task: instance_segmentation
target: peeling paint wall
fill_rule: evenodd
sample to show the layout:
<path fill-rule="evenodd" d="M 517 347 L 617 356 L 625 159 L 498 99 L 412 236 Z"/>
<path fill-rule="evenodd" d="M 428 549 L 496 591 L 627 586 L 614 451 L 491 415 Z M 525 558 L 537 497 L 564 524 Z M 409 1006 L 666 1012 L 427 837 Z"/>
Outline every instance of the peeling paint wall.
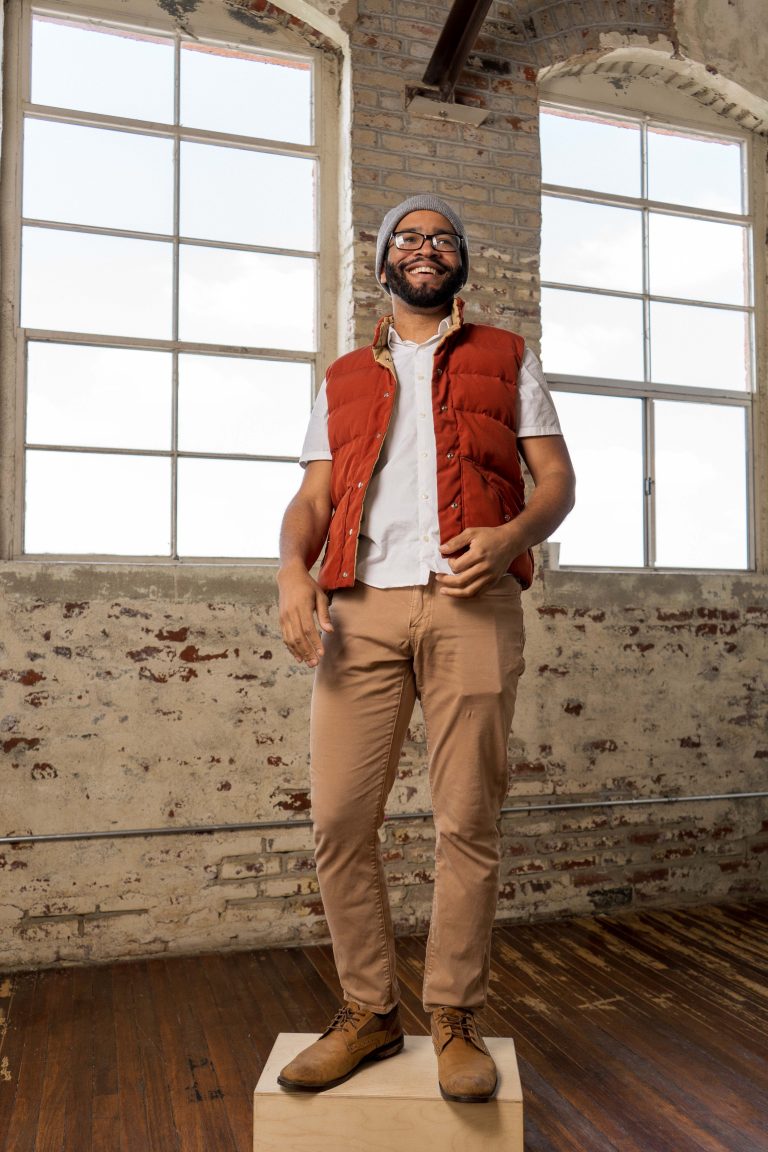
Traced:
<path fill-rule="evenodd" d="M 323 939 L 327 936 L 313 868 L 308 789 L 307 732 L 311 672 L 292 665 L 279 640 L 273 569 L 36 565 L 8 561 L 0 566 L 0 833 L 50 835 L 157 829 L 171 834 L 0 844 L 0 965 L 17 967 Z M 527 600 L 527 662 L 510 749 L 510 790 L 502 826 L 504 856 L 499 916 L 516 920 L 636 905 L 734 898 L 767 890 L 768 806 L 763 798 L 721 798 L 765 790 L 768 765 L 768 690 L 765 673 L 768 591 L 765 573 L 713 576 L 618 575 L 551 571 L 540 557 L 539 577 Z M 415 118 L 405 110 L 405 88 L 418 85 L 445 15 L 445 7 L 402 0 L 363 0 L 342 10 L 350 52 L 354 329 L 363 341 L 382 302 L 371 277 L 375 232 L 384 209 L 414 190 L 439 190 L 462 211 L 473 243 L 471 315 L 515 328 L 535 343 L 539 335 L 537 271 L 540 226 L 536 79 L 542 68 L 602 53 L 601 36 L 610 33 L 675 50 L 678 34 L 670 3 L 634 0 L 496 3 L 459 84 L 459 98 L 490 113 L 480 128 Z M 381 838 L 395 916 L 403 931 L 425 928 L 429 915 L 434 841 L 424 760 L 424 729 L 416 710 Z M 747 84 L 766 44 L 761 41 L 733 81 Z M 283 20 L 258 0 L 248 8 L 262 20 Z M 293 31 L 308 6 L 287 5 Z M 339 6 L 327 0 L 320 14 L 334 21 Z M 716 43 L 715 4 L 706 35 Z"/>
<path fill-rule="evenodd" d="M 764 0 L 675 0 L 675 19 L 681 50 L 691 59 L 700 61 L 711 70 L 738 81 L 757 96 L 768 99 L 768 39 L 766 35 L 766 8 Z"/>

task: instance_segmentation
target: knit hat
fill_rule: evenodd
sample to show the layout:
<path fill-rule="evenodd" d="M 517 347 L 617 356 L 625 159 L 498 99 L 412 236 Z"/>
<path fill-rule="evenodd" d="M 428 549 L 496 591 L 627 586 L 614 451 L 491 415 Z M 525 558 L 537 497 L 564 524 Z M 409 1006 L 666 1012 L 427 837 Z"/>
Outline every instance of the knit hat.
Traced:
<path fill-rule="evenodd" d="M 385 261 L 387 249 L 393 233 L 396 229 L 399 222 L 408 214 L 419 210 L 436 212 L 445 217 L 450 223 L 458 235 L 462 238 L 461 253 L 463 276 L 462 284 L 466 283 L 469 273 L 469 257 L 465 231 L 461 220 L 454 210 L 440 198 L 432 194 L 423 194 L 408 198 L 387 213 L 378 232 L 375 267 L 376 278 L 380 287 L 386 288 L 379 280 Z"/>

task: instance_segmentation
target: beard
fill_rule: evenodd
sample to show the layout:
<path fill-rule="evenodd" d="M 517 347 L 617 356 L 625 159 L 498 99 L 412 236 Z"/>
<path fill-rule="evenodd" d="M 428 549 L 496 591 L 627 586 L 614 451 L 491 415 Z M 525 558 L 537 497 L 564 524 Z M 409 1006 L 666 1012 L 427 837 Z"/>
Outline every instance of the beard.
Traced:
<path fill-rule="evenodd" d="M 463 266 L 459 264 L 455 269 L 448 269 L 448 275 L 438 284 L 425 283 L 416 285 L 409 281 L 401 264 L 395 265 L 388 258 L 385 263 L 386 280 L 389 291 L 405 303 L 414 307 L 429 308 L 442 306 L 450 302 L 465 282 Z"/>

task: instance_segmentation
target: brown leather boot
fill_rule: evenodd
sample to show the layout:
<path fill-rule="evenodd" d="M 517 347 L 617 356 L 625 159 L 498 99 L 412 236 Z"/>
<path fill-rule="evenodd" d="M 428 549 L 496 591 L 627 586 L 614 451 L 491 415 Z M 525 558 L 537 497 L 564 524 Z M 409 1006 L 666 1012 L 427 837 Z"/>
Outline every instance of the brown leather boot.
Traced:
<path fill-rule="evenodd" d="M 478 1030 L 473 1011 L 442 1006 L 432 1013 L 432 1038 L 438 1061 L 438 1077 L 441 1094 L 447 1100 L 461 1102 L 485 1102 L 491 1099 L 497 1088 L 497 1072 L 495 1064 Z"/>
<path fill-rule="evenodd" d="M 403 1049 L 404 1039 L 397 1005 L 387 1015 L 378 1015 L 350 1001 L 341 1008 L 327 1029 L 317 1041 L 297 1055 L 278 1075 L 278 1084 L 287 1089 L 297 1091 L 321 1091 L 335 1086 L 346 1080 L 364 1062 L 392 1057 Z"/>

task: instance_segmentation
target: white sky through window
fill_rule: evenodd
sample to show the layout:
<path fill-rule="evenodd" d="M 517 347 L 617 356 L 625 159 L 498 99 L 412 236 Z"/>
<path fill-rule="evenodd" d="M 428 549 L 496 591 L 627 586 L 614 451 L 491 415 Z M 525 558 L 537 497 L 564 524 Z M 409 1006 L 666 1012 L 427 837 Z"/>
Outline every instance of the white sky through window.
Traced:
<path fill-rule="evenodd" d="M 174 124 L 176 50 L 173 39 L 36 15 L 32 22 L 31 99 L 39 108 L 24 119 L 21 324 L 29 333 L 27 373 L 27 451 L 25 552 L 170 555 L 172 476 L 177 452 L 212 458 L 178 459 L 178 553 L 204 556 L 275 556 L 278 526 L 269 506 L 286 483 L 297 484 L 296 466 L 258 457 L 297 458 L 311 403 L 317 279 L 317 157 L 313 150 L 312 68 L 309 60 L 199 42 L 180 44 L 179 123 Z M 110 499 L 123 520 L 120 533 L 107 524 Z M 184 343 L 230 354 L 186 355 Z M 115 121 L 100 127 L 83 122 L 91 112 Z M 249 349 L 279 350 L 286 359 L 244 353 Z M 229 494 L 229 512 L 222 511 L 229 482 L 243 489 Z M 94 484 L 93 499 L 69 499 Z M 121 337 L 148 347 L 116 348 Z M 163 349 L 179 335 L 182 352 Z M 186 130 L 214 135 L 185 140 Z M 46 499 L 46 489 L 56 489 L 61 499 Z M 202 499 L 197 519 L 190 509 Z M 51 118 L 47 107 L 65 110 Z"/>
<path fill-rule="evenodd" d="M 559 108 L 542 109 L 541 138 L 543 180 L 542 287 L 542 366 L 552 378 L 564 432 L 574 457 L 578 482 L 577 507 L 555 533 L 562 564 L 578 566 L 740 568 L 748 566 L 747 402 L 752 386 L 750 219 L 746 213 L 744 145 L 736 141 L 646 122 Z M 690 390 L 691 403 L 671 395 L 675 389 Z M 652 497 L 648 522 L 643 516 L 643 499 Z M 717 393 L 718 403 L 706 403 L 705 392 Z M 653 527 L 645 552 L 646 523 Z"/>

